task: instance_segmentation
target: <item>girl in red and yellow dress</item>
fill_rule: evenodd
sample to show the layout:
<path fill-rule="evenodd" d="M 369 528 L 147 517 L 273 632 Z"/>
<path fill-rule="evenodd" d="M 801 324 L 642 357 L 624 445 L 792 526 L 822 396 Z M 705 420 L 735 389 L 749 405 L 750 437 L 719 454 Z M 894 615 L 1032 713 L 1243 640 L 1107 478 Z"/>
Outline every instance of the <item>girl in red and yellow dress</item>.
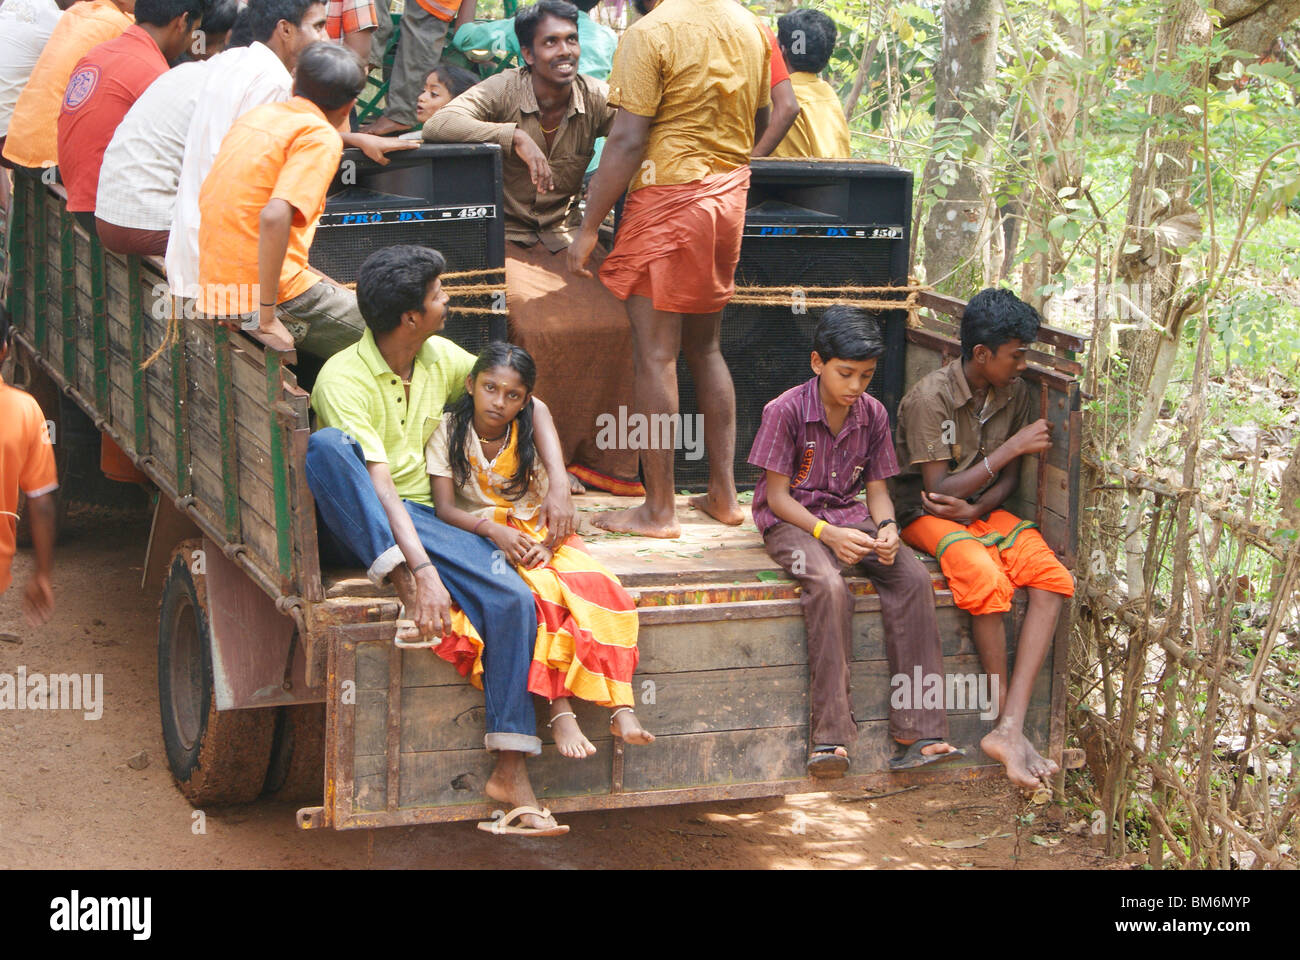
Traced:
<path fill-rule="evenodd" d="M 552 549 L 546 545 L 547 533 L 537 519 L 549 482 L 534 445 L 532 392 L 537 371 L 531 356 L 520 347 L 496 341 L 484 349 L 466 380 L 467 393 L 450 407 L 426 447 L 426 469 L 431 476 L 433 499 L 440 520 L 490 539 L 533 590 L 540 624 L 527 688 L 550 701 L 550 723 L 558 749 L 565 757 L 584 759 L 597 751 L 582 733 L 568 699 L 574 696 L 612 709 L 611 732 L 628 743 L 647 744 L 654 740 L 635 717 L 631 681 L 638 659 L 638 618 L 633 601 L 615 577 L 588 554 L 577 535 Z M 482 642 L 472 631 L 444 639 L 435 651 L 475 683 L 482 670 Z"/>

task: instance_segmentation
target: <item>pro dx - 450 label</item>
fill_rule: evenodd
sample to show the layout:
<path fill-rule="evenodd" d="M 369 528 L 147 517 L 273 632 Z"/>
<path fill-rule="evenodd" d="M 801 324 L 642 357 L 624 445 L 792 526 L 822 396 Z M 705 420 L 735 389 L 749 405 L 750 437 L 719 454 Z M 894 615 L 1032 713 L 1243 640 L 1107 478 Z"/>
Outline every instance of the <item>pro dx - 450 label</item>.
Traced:
<path fill-rule="evenodd" d="M 430 207 L 410 209 L 375 210 L 344 213 L 331 213 L 327 211 L 322 217 L 320 226 L 372 225 L 382 223 L 427 222 L 454 220 L 471 220 L 492 219 L 496 217 L 496 206 L 459 206 L 455 207 Z"/>

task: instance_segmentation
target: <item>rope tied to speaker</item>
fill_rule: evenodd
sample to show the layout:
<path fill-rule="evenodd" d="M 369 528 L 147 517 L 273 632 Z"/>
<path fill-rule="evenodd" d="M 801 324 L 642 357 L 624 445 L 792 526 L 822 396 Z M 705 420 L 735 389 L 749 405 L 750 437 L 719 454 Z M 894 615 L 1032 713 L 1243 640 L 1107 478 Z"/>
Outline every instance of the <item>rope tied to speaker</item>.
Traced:
<path fill-rule="evenodd" d="M 867 310 L 907 310 L 911 324 L 919 307 L 919 293 L 933 289 L 924 285 L 911 284 L 895 286 L 849 286 L 779 285 L 738 285 L 730 301 L 732 305 L 786 307 L 796 305 L 804 307 L 825 308 L 839 304 L 847 304 Z M 898 299 L 870 296 L 883 293 L 906 294 Z M 837 294 L 837 296 L 808 296 L 814 294 Z M 786 291 L 781 297 L 775 294 L 776 290 Z"/>

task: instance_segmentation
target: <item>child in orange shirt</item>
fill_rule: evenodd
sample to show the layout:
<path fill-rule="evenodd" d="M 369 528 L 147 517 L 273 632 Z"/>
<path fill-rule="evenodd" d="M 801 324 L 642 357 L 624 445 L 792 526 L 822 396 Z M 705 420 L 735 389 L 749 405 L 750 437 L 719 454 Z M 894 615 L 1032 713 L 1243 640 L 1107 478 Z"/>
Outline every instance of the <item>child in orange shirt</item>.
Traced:
<path fill-rule="evenodd" d="M 44 415 L 31 394 L 6 385 L 0 378 L 0 595 L 7 590 L 11 582 L 10 567 L 16 548 L 17 509 L 20 489 L 26 496 L 36 563 L 24 593 L 24 608 L 29 622 L 36 627 L 47 621 L 53 612 L 53 595 L 51 579 L 56 510 L 54 492 L 58 486 L 53 450 Z M 0 367 L 7 356 L 12 329 L 5 309 L 0 305 Z"/>
<path fill-rule="evenodd" d="M 294 77 L 294 96 L 286 102 L 265 104 L 242 115 L 226 136 L 200 192 L 199 312 L 245 331 L 271 349 L 287 351 L 296 347 L 324 359 L 361 338 L 364 327 L 354 292 L 332 282 L 310 267 L 307 256 L 343 151 L 341 133 L 365 79 L 361 64 L 350 49 L 319 41 L 308 46 L 299 57 Z"/>

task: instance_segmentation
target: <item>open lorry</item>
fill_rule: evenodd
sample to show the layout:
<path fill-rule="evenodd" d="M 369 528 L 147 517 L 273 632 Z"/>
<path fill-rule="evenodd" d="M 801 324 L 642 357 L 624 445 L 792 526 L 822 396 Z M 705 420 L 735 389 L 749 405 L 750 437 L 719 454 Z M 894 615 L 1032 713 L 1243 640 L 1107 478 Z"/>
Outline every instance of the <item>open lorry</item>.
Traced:
<path fill-rule="evenodd" d="M 67 213 L 59 186 L 19 175 L 7 232 L 18 382 L 36 395 L 53 422 L 72 403 L 121 448 L 144 477 L 155 502 L 141 587 L 159 596 L 158 702 L 168 762 L 179 788 L 195 805 L 250 801 L 262 796 L 303 800 L 301 827 L 353 828 L 484 818 L 493 808 L 481 792 L 492 760 L 482 748 L 482 696 L 428 650 L 404 651 L 393 645 L 398 601 L 357 571 L 321 568 L 314 505 L 303 475 L 310 424 L 308 395 L 282 356 L 207 320 L 182 317 L 168 338 L 173 307 L 160 260 L 110 254 Z M 589 545 L 636 597 L 641 624 L 640 665 L 634 680 L 638 714 L 658 739 L 628 752 L 606 732 L 592 737 L 599 753 L 583 763 L 561 758 L 539 722 L 545 751 L 528 766 L 539 799 L 557 812 L 779 795 L 827 789 L 807 776 L 807 663 L 798 587 L 768 559 L 751 524 L 737 530 L 688 519 L 682 542 L 657 544 L 596 535 Z M 1026 373 L 1035 409 L 1053 423 L 1053 448 L 1025 461 L 1019 493 L 1010 508 L 1037 521 L 1046 540 L 1068 566 L 1074 563 L 1081 430 L 1076 335 L 1046 327 Z M 887 771 L 889 678 L 877 599 L 868 581 L 859 580 L 851 670 L 861 736 L 843 789 L 980 777 L 1001 772 L 977 747 L 988 725 L 974 704 L 951 712 L 951 742 L 968 749 L 966 761 L 897 774 Z M 903 374 L 904 387 L 961 352 L 954 333 L 962 302 L 923 292 L 907 328 Z M 1068 617 L 1063 617 L 1028 711 L 1026 733 L 1059 762 L 1064 750 Z M 947 672 L 979 673 L 967 615 L 957 609 L 934 562 L 930 560 Z M 579 703 L 578 716 L 588 730 L 608 731 L 596 708 Z M 1012 642 L 1026 603 L 1020 590 L 1006 624 Z M 579 498 L 581 513 L 609 506 L 601 497 Z"/>

